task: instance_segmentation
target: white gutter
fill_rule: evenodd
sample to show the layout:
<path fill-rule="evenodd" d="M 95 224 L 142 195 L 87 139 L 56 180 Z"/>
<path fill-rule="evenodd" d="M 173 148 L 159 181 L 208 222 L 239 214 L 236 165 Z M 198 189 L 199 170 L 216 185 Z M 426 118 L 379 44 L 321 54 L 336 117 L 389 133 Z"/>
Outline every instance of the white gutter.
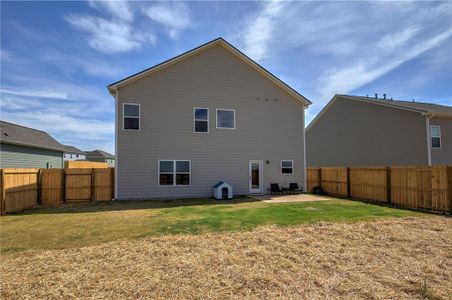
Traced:
<path fill-rule="evenodd" d="M 427 146 L 427 162 L 430 167 L 432 165 L 431 154 L 431 146 L 430 127 L 430 118 L 431 118 L 435 115 L 431 114 L 426 114 L 426 128 Z"/>

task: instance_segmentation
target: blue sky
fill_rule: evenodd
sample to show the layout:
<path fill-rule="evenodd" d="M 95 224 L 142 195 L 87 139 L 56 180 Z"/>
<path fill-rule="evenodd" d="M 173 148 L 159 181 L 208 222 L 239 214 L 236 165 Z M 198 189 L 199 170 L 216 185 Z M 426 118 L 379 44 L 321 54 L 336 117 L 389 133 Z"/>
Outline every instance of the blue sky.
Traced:
<path fill-rule="evenodd" d="M 71 144 L 84 150 L 99 148 L 114 153 L 114 101 L 106 89 L 106 85 L 221 36 L 315 103 L 307 111 L 307 124 L 336 92 L 361 95 L 386 94 L 390 97 L 452 105 L 452 2 L 415 2 L 410 1 L 382 2 L 253 2 L 80 2 L 51 1 L 45 2 L 7 2 L 1 1 L 1 119 L 48 131 L 62 143 Z"/>

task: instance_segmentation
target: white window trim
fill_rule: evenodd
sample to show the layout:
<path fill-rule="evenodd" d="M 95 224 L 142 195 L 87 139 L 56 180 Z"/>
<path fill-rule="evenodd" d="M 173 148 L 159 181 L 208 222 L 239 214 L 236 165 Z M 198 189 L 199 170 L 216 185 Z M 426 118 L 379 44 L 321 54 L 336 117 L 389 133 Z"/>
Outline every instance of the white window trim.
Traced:
<path fill-rule="evenodd" d="M 122 124 L 123 122 L 122 130 L 125 131 L 141 131 L 141 105 L 138 103 L 123 103 L 122 110 Z M 139 112 L 138 117 L 129 116 L 125 116 L 125 105 L 138 105 L 139 109 Z M 125 117 L 130 118 L 136 118 L 140 121 L 138 122 L 139 128 L 137 129 L 125 129 L 125 123 L 124 121 Z"/>
<path fill-rule="evenodd" d="M 157 175 L 158 187 L 190 187 L 192 182 L 191 162 L 191 160 L 186 160 L 180 159 L 176 160 L 168 159 L 160 159 L 162 160 L 158 160 L 158 173 Z M 160 162 L 163 161 L 172 161 L 173 163 L 173 172 L 163 172 L 163 174 L 173 174 L 173 184 L 171 185 L 161 185 L 160 182 L 160 173 L 161 175 L 160 168 Z M 187 185 L 177 185 L 176 182 L 176 174 L 179 174 L 189 174 L 190 176 L 189 184 Z M 188 161 L 189 163 L 189 172 L 176 172 L 176 162 L 178 161 Z"/>
<path fill-rule="evenodd" d="M 292 160 L 281 160 L 280 163 L 280 171 L 282 175 L 294 175 L 295 170 L 294 169 L 294 161 Z M 291 162 L 292 165 L 291 170 L 292 168 L 292 173 L 284 173 L 282 172 L 283 166 L 283 162 Z M 288 167 L 283 167 L 286 168 L 290 168 Z"/>
<path fill-rule="evenodd" d="M 430 133 L 429 131 L 430 139 L 430 145 L 431 149 L 441 149 L 442 147 L 441 129 L 442 128 L 438 125 L 430 125 Z M 440 143 L 440 147 L 433 147 L 432 142 L 432 138 L 439 138 Z M 432 128 L 438 128 L 439 134 L 439 136 L 432 136 Z"/>
<path fill-rule="evenodd" d="M 216 110 L 216 117 L 215 121 L 216 129 L 226 129 L 235 130 L 236 128 L 236 113 L 235 109 L 227 109 L 219 108 L 217 109 Z M 225 127 L 219 127 L 218 124 L 218 111 L 233 111 L 234 113 L 234 126 L 233 128 Z"/>
<path fill-rule="evenodd" d="M 197 134 L 205 134 L 209 133 L 209 108 L 195 107 L 193 107 L 193 132 Z M 206 109 L 207 111 L 207 128 L 207 132 L 197 132 L 196 129 L 196 121 L 206 121 L 206 120 L 197 120 L 196 117 L 196 113 L 195 115 L 196 109 Z"/>

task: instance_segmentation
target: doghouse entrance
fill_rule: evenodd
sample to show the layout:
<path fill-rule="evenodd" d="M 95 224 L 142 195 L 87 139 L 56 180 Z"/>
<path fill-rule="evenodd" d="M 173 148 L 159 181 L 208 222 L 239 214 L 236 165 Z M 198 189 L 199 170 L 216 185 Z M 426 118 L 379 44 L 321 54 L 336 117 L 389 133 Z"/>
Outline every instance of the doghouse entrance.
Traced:
<path fill-rule="evenodd" d="M 222 199 L 228 199 L 228 189 L 227 187 L 223 187 L 221 190 Z"/>

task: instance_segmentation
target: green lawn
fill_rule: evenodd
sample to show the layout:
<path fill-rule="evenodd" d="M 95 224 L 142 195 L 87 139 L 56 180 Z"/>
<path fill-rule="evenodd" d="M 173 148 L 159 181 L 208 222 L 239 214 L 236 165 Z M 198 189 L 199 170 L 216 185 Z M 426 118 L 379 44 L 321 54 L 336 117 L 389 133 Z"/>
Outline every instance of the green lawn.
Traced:
<path fill-rule="evenodd" d="M 1 250 L 3 254 L 23 251 L 67 248 L 90 245 L 121 239 L 131 239 L 164 234 L 197 233 L 242 230 L 250 230 L 262 225 L 275 224 L 281 226 L 320 222 L 351 222 L 392 217 L 419 216 L 421 213 L 346 200 L 339 200 L 312 202 L 271 204 L 244 198 L 226 202 L 203 199 L 192 199 L 169 201 L 138 201 L 77 204 L 69 204 L 56 207 L 38 208 L 21 213 L 8 215 L 0 218 L 1 226 Z"/>

